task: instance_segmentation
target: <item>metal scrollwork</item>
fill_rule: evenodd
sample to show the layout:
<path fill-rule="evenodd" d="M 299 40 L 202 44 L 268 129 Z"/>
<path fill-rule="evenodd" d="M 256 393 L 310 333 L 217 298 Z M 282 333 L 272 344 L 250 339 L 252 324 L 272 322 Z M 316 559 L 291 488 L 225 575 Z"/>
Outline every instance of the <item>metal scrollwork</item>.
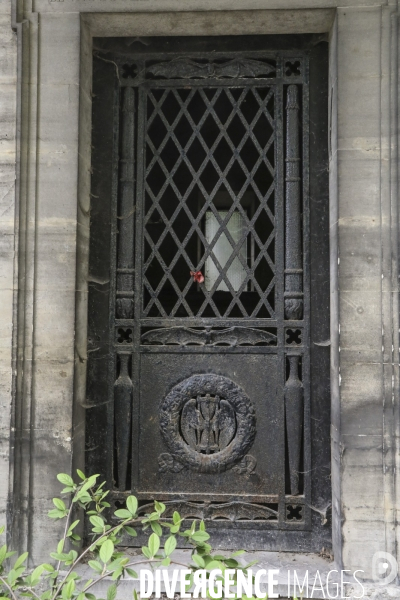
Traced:
<path fill-rule="evenodd" d="M 251 455 L 246 455 L 238 464 L 233 467 L 233 471 L 239 474 L 239 475 L 243 475 L 247 478 L 255 472 L 257 461 L 255 457 Z"/>
<path fill-rule="evenodd" d="M 269 520 L 277 520 L 278 516 L 277 505 L 273 505 L 237 501 L 225 502 L 194 502 L 182 500 L 165 502 L 166 509 L 163 515 L 164 518 L 171 518 L 174 511 L 178 511 L 182 518 L 187 519 L 204 519 L 211 520 L 228 519 L 233 522 L 244 520 L 252 520 L 256 519 Z M 153 509 L 154 504 L 147 504 L 140 507 L 139 514 L 143 514 L 150 513 Z"/>
<path fill-rule="evenodd" d="M 152 330 L 145 333 L 141 336 L 141 340 L 142 344 L 170 345 L 180 345 L 185 346 L 189 345 L 210 346 L 225 345 L 230 347 L 234 347 L 244 345 L 254 345 L 258 344 L 275 345 L 277 340 L 276 336 L 270 332 L 254 328 L 235 326 L 218 330 L 207 327 L 202 330 L 181 326 L 167 327 Z"/>
<path fill-rule="evenodd" d="M 185 468 L 183 464 L 177 461 L 168 453 L 163 453 L 159 455 L 158 459 L 159 471 L 162 472 L 168 472 L 177 473 L 181 471 Z"/>
<path fill-rule="evenodd" d="M 173 459 L 195 471 L 205 473 L 214 473 L 223 472 L 232 467 L 244 457 L 254 442 L 256 430 L 256 422 L 254 409 L 250 400 L 241 388 L 228 378 L 212 374 L 201 374 L 190 377 L 174 387 L 162 402 L 160 410 L 160 426 L 163 437 Z"/>
<path fill-rule="evenodd" d="M 171 78 L 234 78 L 257 77 L 264 75 L 268 75 L 275 72 L 275 67 L 263 61 L 246 58 L 237 58 L 224 62 L 199 62 L 186 58 L 179 58 L 171 61 L 159 63 L 149 66 L 146 70 L 156 76 Z"/>

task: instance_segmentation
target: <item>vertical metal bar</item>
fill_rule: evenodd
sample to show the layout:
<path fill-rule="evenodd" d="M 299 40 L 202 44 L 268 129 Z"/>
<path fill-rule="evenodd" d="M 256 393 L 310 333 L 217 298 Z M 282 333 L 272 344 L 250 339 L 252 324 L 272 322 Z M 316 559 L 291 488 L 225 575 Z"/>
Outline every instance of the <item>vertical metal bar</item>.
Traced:
<path fill-rule="evenodd" d="M 275 313 L 278 323 L 278 344 L 277 348 L 278 368 L 278 380 L 277 393 L 280 399 L 279 405 L 280 443 L 280 448 L 279 507 L 279 519 L 281 523 L 285 521 L 285 436 L 284 388 L 286 381 L 286 356 L 284 350 L 284 271 L 285 263 L 284 259 L 285 245 L 284 217 L 285 213 L 284 208 L 284 176 L 285 176 L 283 163 L 284 155 L 284 88 L 281 82 L 275 86 L 274 101 L 275 137 L 274 143 L 275 185 L 274 193 L 275 207 L 274 213 L 275 221 L 275 262 L 276 266 L 275 293 Z M 278 57 L 277 65 L 279 75 L 282 69 L 282 58 Z"/>
<path fill-rule="evenodd" d="M 140 414 L 140 358 L 141 320 L 143 308 L 143 260 L 144 254 L 143 231 L 143 223 L 145 215 L 146 202 L 144 180 L 144 174 L 146 159 L 146 143 L 145 139 L 147 100 L 147 89 L 142 85 L 137 91 L 137 137 L 135 141 L 136 147 L 136 202 L 135 206 L 136 216 L 136 223 L 135 246 L 136 250 L 135 263 L 135 273 L 134 284 L 136 292 L 134 300 L 135 323 L 133 335 L 132 375 L 133 387 L 132 422 L 132 454 L 131 491 L 136 494 L 139 484 L 139 468 Z M 144 64 L 138 62 L 139 71 L 144 71 Z"/>
<path fill-rule="evenodd" d="M 285 405 L 286 427 L 288 444 L 291 494 L 298 495 L 299 491 L 299 476 L 301 452 L 301 446 L 303 434 L 303 412 L 304 392 L 303 385 L 299 377 L 299 365 L 300 355 L 288 355 L 289 369 L 289 376 L 286 383 L 285 390 Z"/>
<path fill-rule="evenodd" d="M 134 145 L 134 113 L 135 109 L 134 94 L 134 89 L 130 87 L 125 87 L 122 92 L 122 105 L 121 118 L 122 122 L 120 172 L 120 202 L 118 214 L 118 246 L 116 318 L 133 319 L 133 285 L 134 263 L 133 241 L 134 235 L 134 202 L 133 193 L 134 175 L 133 171 L 134 167 L 133 157 Z"/>
<path fill-rule="evenodd" d="M 115 434 L 117 457 L 117 465 L 118 487 L 121 492 L 127 490 L 127 470 L 129 459 L 129 447 L 131 427 L 132 397 L 132 382 L 129 373 L 129 363 L 131 356 L 131 352 L 118 352 L 120 367 L 119 376 L 114 385 L 114 414 Z"/>
<path fill-rule="evenodd" d="M 122 103 L 120 117 L 121 122 L 120 126 L 121 134 L 119 169 L 119 204 L 117 212 L 117 267 L 116 290 L 116 306 L 115 315 L 117 319 L 133 319 L 133 311 L 134 242 L 134 134 L 135 92 L 133 88 L 125 87 L 122 91 Z M 120 353 L 120 371 L 119 376 L 114 385 L 114 431 L 117 455 L 116 468 L 118 479 L 118 489 L 124 491 L 127 487 L 127 471 L 130 433 L 131 432 L 132 394 L 132 382 L 128 374 L 129 353 Z"/>
<path fill-rule="evenodd" d="M 304 323 L 303 337 L 304 341 L 304 348 L 302 360 L 301 377 L 304 390 L 304 402 L 303 453 L 304 487 L 302 492 L 306 499 L 306 506 L 310 502 L 311 496 L 312 469 L 311 458 L 311 390 L 310 372 L 311 322 L 310 290 L 311 282 L 310 237 L 310 153 L 309 145 L 310 135 L 310 93 L 309 60 L 307 56 L 303 58 L 303 72 L 304 82 L 302 88 L 302 129 L 303 133 L 302 148 L 302 179 L 303 247 L 303 261 Z M 310 520 L 309 509 L 305 508 L 305 519 Z"/>
<path fill-rule="evenodd" d="M 114 385 L 116 377 L 117 367 L 117 358 L 114 350 L 115 336 L 115 311 L 116 293 L 117 235 L 118 199 L 119 185 L 119 154 L 120 130 L 121 122 L 120 124 L 121 89 L 116 76 L 114 82 L 115 88 L 113 101 L 114 105 L 113 114 L 114 127 L 112 158 L 112 169 L 113 173 L 111 205 L 111 260 L 110 295 L 109 326 L 109 346 L 108 379 L 107 426 L 107 448 L 109 449 L 107 453 L 107 484 L 109 488 L 114 487 L 114 475 L 113 471 L 115 431 L 114 430 Z"/>
<path fill-rule="evenodd" d="M 286 118 L 286 176 L 285 180 L 286 186 L 286 212 L 285 217 L 286 233 L 285 256 L 285 317 L 290 320 L 301 319 L 303 315 L 303 271 L 301 219 L 301 192 L 299 128 L 299 110 L 298 87 L 290 84 L 287 89 Z"/>

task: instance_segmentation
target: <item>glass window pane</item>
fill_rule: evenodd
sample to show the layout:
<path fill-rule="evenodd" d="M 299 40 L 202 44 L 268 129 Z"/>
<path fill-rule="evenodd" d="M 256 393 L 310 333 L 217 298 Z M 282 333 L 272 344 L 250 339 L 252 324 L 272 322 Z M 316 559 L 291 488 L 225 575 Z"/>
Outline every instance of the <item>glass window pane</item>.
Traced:
<path fill-rule="evenodd" d="M 216 217 L 212 211 L 207 211 L 205 221 L 205 236 L 209 245 L 215 242 L 211 256 L 207 258 L 205 265 L 205 285 L 207 290 L 211 290 L 221 272 L 213 260 L 213 256 L 216 258 L 222 268 L 226 265 L 234 250 L 228 238 L 221 228 L 219 223 Z M 230 283 L 234 291 L 238 291 L 246 277 L 246 272 L 242 263 L 247 264 L 247 244 L 244 240 L 239 251 L 227 271 L 226 276 Z M 243 216 L 236 210 L 232 215 L 227 224 L 227 228 L 236 246 L 245 233 L 246 225 Z M 227 285 L 223 279 L 216 289 L 220 291 L 230 291 Z M 225 219 L 228 211 L 217 211 L 222 221 Z M 242 260 L 237 257 L 240 256 Z"/>

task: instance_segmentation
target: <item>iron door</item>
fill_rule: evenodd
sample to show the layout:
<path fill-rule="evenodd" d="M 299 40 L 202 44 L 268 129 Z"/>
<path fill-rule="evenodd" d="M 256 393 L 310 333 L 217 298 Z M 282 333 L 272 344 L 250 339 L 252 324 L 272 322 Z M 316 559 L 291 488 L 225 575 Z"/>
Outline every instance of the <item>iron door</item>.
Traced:
<path fill-rule="evenodd" d="M 176 510 L 188 518 L 206 519 L 214 542 L 225 548 L 240 546 L 288 549 L 313 547 L 311 508 L 312 468 L 310 357 L 311 314 L 310 309 L 310 169 L 309 149 L 310 105 L 309 47 L 262 49 L 236 52 L 232 41 L 209 52 L 185 40 L 186 52 L 160 51 L 162 39 L 128 56 L 116 46 L 113 58 L 118 68 L 118 81 L 113 80 L 113 193 L 109 247 L 110 262 L 109 325 L 112 336 L 103 349 L 108 368 L 100 375 L 101 361 L 88 369 L 92 379 L 100 376 L 109 391 L 104 422 L 106 442 L 113 450 L 107 454 L 109 480 L 118 506 L 131 491 L 138 497 L 144 514 L 154 498 L 166 503 L 166 519 Z"/>

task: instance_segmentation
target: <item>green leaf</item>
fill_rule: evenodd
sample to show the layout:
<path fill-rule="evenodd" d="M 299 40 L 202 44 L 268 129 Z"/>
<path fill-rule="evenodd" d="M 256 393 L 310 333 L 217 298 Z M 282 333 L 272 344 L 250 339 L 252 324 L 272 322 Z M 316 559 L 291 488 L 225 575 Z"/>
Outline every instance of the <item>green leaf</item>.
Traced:
<path fill-rule="evenodd" d="M 205 531 L 206 529 L 204 521 L 201 521 L 199 525 L 199 530 L 201 531 Z"/>
<path fill-rule="evenodd" d="M 205 562 L 203 558 L 198 554 L 193 554 L 192 559 L 195 564 L 199 567 L 201 568 L 205 568 Z"/>
<path fill-rule="evenodd" d="M 82 470 L 77 469 L 77 473 L 79 477 L 83 480 L 87 479 L 86 478 L 85 474 L 81 471 Z M 90 595 L 92 595 L 91 593 Z"/>
<path fill-rule="evenodd" d="M 60 540 L 57 546 L 57 553 L 61 553 L 63 551 L 64 545 L 64 540 Z"/>
<path fill-rule="evenodd" d="M 97 600 L 95 595 L 91 593 L 87 592 L 85 592 L 85 597 L 89 600 Z"/>
<path fill-rule="evenodd" d="M 115 600 L 116 595 L 117 591 L 117 587 L 116 584 L 113 584 L 108 588 L 107 593 L 107 600 Z"/>
<path fill-rule="evenodd" d="M 138 503 L 137 498 L 134 496 L 129 496 L 127 499 L 126 504 L 127 508 L 133 516 L 135 515 L 137 511 Z"/>
<path fill-rule="evenodd" d="M 175 550 L 177 543 L 175 536 L 171 536 L 169 537 L 168 537 L 165 543 L 164 548 L 165 555 L 168 556 Z"/>
<path fill-rule="evenodd" d="M 145 557 L 149 559 L 153 558 L 152 557 L 152 555 L 148 547 L 144 546 L 142 548 L 142 552 Z"/>
<path fill-rule="evenodd" d="M 171 533 L 177 533 L 179 530 L 179 525 L 175 525 L 170 528 Z"/>
<path fill-rule="evenodd" d="M 126 525 L 125 527 L 124 525 L 124 531 L 129 535 L 133 537 L 136 537 L 137 535 L 137 533 L 135 529 L 131 527 Z"/>
<path fill-rule="evenodd" d="M 23 562 L 27 559 L 29 553 L 27 552 L 24 553 L 18 557 L 13 567 L 15 569 L 16 569 L 21 566 Z"/>
<path fill-rule="evenodd" d="M 88 478 L 82 486 L 78 494 L 78 497 L 81 498 L 85 493 L 89 489 L 95 485 L 96 481 L 99 476 L 99 473 Z"/>
<path fill-rule="evenodd" d="M 92 501 L 91 495 L 86 492 L 82 493 L 84 494 L 79 493 L 79 495 L 76 495 L 73 501 L 75 502 L 77 501 L 84 505 L 87 504 Z"/>
<path fill-rule="evenodd" d="M 57 477 L 58 481 L 64 485 L 69 486 L 74 486 L 74 483 L 72 479 L 68 474 L 61 473 L 57 475 Z"/>
<path fill-rule="evenodd" d="M 67 536 L 69 536 L 71 535 L 74 528 L 79 524 L 80 520 L 79 519 L 75 521 L 70 525 L 70 526 L 67 533 Z"/>
<path fill-rule="evenodd" d="M 61 511 L 57 509 L 53 509 L 48 512 L 48 514 L 49 518 L 56 519 L 64 518 L 65 516 L 65 511 Z"/>
<path fill-rule="evenodd" d="M 162 566 L 169 566 L 171 563 L 171 558 L 169 557 L 167 557 L 163 559 L 161 563 Z"/>
<path fill-rule="evenodd" d="M 163 535 L 162 534 L 162 529 L 159 523 L 153 522 L 151 522 L 151 528 L 155 534 L 156 533 L 159 536 Z"/>
<path fill-rule="evenodd" d="M 155 513 L 151 513 L 148 518 L 149 521 L 158 521 L 160 517 L 160 516 L 158 512 L 153 512 Z"/>
<path fill-rule="evenodd" d="M 245 554 L 245 550 L 239 550 L 231 554 L 231 557 L 239 556 Z"/>
<path fill-rule="evenodd" d="M 109 539 L 107 539 L 102 545 L 100 549 L 99 555 L 101 560 L 105 563 L 107 563 L 111 558 L 113 554 L 114 550 L 114 546 L 113 542 Z"/>
<path fill-rule="evenodd" d="M 137 590 L 133 590 L 133 594 L 134 600 L 140 600 L 138 599 L 138 595 L 136 591 Z"/>
<path fill-rule="evenodd" d="M 122 575 L 123 571 L 123 566 L 119 567 L 112 573 L 111 578 L 112 580 L 116 580 L 117 579 Z"/>
<path fill-rule="evenodd" d="M 115 510 L 114 515 L 121 519 L 129 519 L 133 516 L 132 515 L 128 510 L 124 509 L 120 509 L 116 511 Z"/>
<path fill-rule="evenodd" d="M 173 516 L 173 523 L 176 525 L 180 523 L 181 519 L 179 513 L 176 511 L 174 511 Z"/>
<path fill-rule="evenodd" d="M 149 539 L 148 543 L 148 547 L 152 557 L 154 557 L 157 553 L 159 549 L 160 545 L 160 540 L 159 536 L 155 533 L 152 533 Z"/>
<path fill-rule="evenodd" d="M 6 556 L 7 552 L 7 547 L 8 546 L 4 545 L 0 548 L 0 565 L 4 560 Z"/>
<path fill-rule="evenodd" d="M 197 542 L 203 542 L 209 539 L 210 538 L 209 534 L 204 531 L 197 531 L 191 535 L 192 539 Z"/>
<path fill-rule="evenodd" d="M 226 558 L 228 559 L 224 559 L 224 564 L 229 568 L 237 568 L 239 564 L 237 560 L 230 558 Z"/>
<path fill-rule="evenodd" d="M 46 571 L 50 572 L 54 572 L 54 570 L 55 570 L 53 566 L 47 563 L 44 563 L 43 566 Z"/>
<path fill-rule="evenodd" d="M 203 555 L 205 555 L 210 554 L 212 550 L 211 545 L 206 543 L 202 543 L 200 547 L 199 545 L 197 549 L 199 553 L 201 548 L 201 550 Z"/>
<path fill-rule="evenodd" d="M 223 571 L 225 570 L 225 567 L 220 561 L 212 560 L 206 565 L 206 569 L 208 570 L 219 569 Z"/>
<path fill-rule="evenodd" d="M 161 503 L 162 502 L 155 501 L 155 508 L 157 512 L 161 514 L 165 511 L 166 507 L 165 504 Z"/>
<path fill-rule="evenodd" d="M 131 577 L 135 579 L 138 579 L 138 575 L 134 570 L 130 568 L 126 568 L 126 571 L 130 576 Z"/>
<path fill-rule="evenodd" d="M 72 578 L 65 586 L 65 593 L 67 597 L 67 598 L 71 598 L 73 593 L 75 589 L 75 582 Z"/>
<path fill-rule="evenodd" d="M 99 527 L 103 529 L 104 527 L 104 521 L 101 517 L 94 515 L 95 516 L 91 516 L 89 520 L 95 527 Z"/>
<path fill-rule="evenodd" d="M 69 554 L 65 553 L 50 553 L 50 557 L 54 558 L 56 560 L 65 561 L 69 559 Z"/>
<path fill-rule="evenodd" d="M 5 528 L 4 524 L 3 526 L 0 526 L 0 535 L 4 533 L 5 529 Z"/>
<path fill-rule="evenodd" d="M 66 509 L 65 503 L 60 499 L 58 498 L 53 498 L 53 502 L 57 509 L 61 511 L 65 511 Z"/>
<path fill-rule="evenodd" d="M 34 586 L 40 581 L 40 577 L 45 569 L 45 567 L 42 563 L 42 565 L 40 565 L 35 569 L 34 570 L 31 575 L 31 585 Z"/>
<path fill-rule="evenodd" d="M 88 561 L 89 566 L 95 571 L 99 573 L 101 573 L 103 569 L 102 565 L 97 561 L 93 560 L 89 560 L 91 561 Z"/>

